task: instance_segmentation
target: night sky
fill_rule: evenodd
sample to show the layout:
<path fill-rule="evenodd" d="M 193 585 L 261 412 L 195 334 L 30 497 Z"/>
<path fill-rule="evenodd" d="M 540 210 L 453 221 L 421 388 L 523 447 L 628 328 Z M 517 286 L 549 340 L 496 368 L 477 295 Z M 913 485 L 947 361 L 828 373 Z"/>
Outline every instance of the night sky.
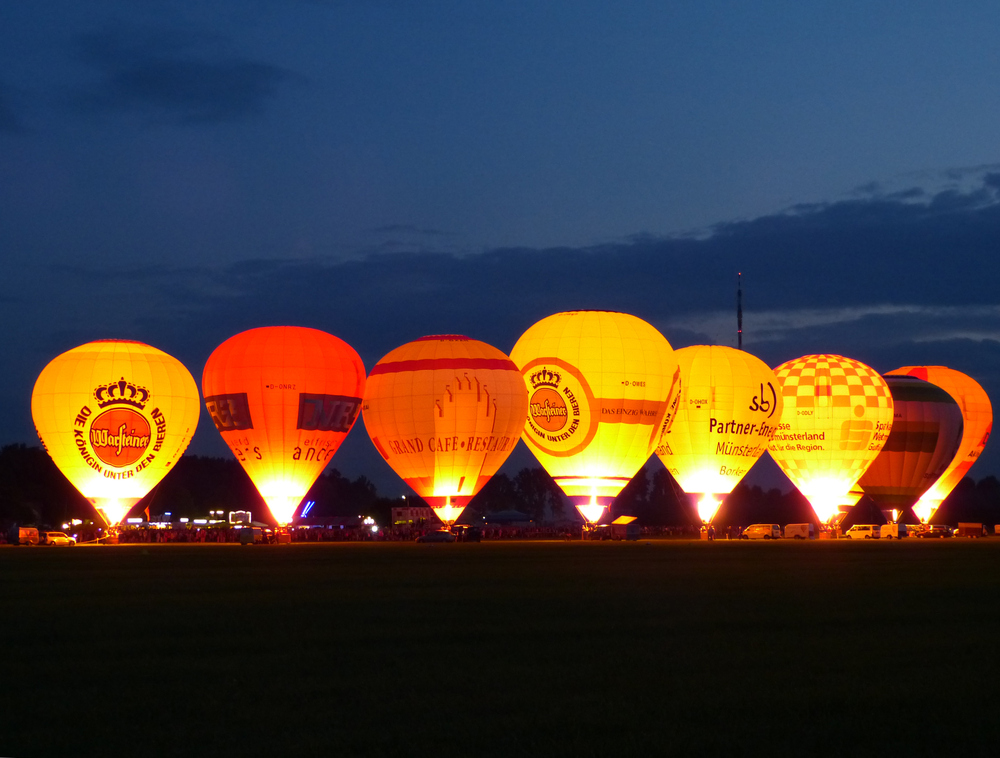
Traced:
<path fill-rule="evenodd" d="M 354 345 L 369 368 L 390 349 L 428 333 L 464 333 L 508 351 L 527 326 L 558 310 L 593 308 L 629 311 L 658 327 L 675 348 L 700 343 L 735 345 L 735 274 L 744 272 L 744 347 L 772 366 L 805 353 L 834 352 L 861 360 L 884 372 L 905 364 L 943 364 L 972 375 L 1000 402 L 1000 314 L 996 257 L 1000 244 L 1000 45 L 1000 5 L 988 2 L 880 4 L 854 2 L 546 3 L 257 0 L 8 3 L 0 13 L 0 357 L 6 380 L 0 399 L 0 443 L 37 443 L 30 416 L 30 393 L 37 374 L 57 354 L 95 338 L 136 338 L 177 356 L 199 381 L 207 355 L 231 334 L 256 326 L 291 324 L 325 329 Z M 375 453 L 360 422 L 332 463 L 348 476 L 366 474 L 391 496 L 406 489 Z M 189 452 L 230 455 L 205 413 Z M 1000 445 L 993 441 L 971 475 L 1000 474 Z M 512 466 L 531 462 L 522 445 Z"/>

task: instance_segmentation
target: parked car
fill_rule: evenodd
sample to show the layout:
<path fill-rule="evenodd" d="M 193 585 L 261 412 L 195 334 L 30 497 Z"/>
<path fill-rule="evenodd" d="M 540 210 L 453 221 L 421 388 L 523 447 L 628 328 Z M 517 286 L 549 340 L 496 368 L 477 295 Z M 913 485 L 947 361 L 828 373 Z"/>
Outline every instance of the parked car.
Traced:
<path fill-rule="evenodd" d="M 845 538 L 854 539 L 878 539 L 880 535 L 880 529 L 878 525 L 864 524 L 855 524 L 844 534 Z"/>
<path fill-rule="evenodd" d="M 906 524 L 887 523 L 881 526 L 880 531 L 880 537 L 883 539 L 900 539 L 905 538 L 910 534 Z"/>
<path fill-rule="evenodd" d="M 744 529 L 740 536 L 741 539 L 755 540 L 758 539 L 779 539 L 781 535 L 780 525 L 776 524 L 753 524 Z"/>
<path fill-rule="evenodd" d="M 39 533 L 39 544 L 55 546 L 61 545 L 66 546 L 76 545 L 76 539 L 62 532 L 50 531 L 43 531 Z"/>
<path fill-rule="evenodd" d="M 915 536 L 919 538 L 951 538 L 953 535 L 953 530 L 950 526 L 944 525 L 926 525 L 924 529 Z"/>
<path fill-rule="evenodd" d="M 416 542 L 421 543 L 450 543 L 456 541 L 456 536 L 452 532 L 445 530 L 440 530 L 427 533 L 417 538 Z"/>

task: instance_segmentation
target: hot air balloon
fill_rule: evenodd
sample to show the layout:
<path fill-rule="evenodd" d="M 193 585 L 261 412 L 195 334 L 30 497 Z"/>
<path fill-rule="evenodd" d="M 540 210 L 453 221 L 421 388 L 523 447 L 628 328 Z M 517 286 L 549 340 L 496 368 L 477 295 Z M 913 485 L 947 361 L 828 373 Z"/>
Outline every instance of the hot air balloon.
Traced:
<path fill-rule="evenodd" d="M 850 501 L 852 488 L 883 447 L 893 423 L 893 399 L 887 384 L 875 370 L 858 361 L 836 355 L 806 355 L 774 368 L 784 402 L 780 424 L 768 448 L 770 454 L 796 487 L 810 502 L 821 522 L 828 522 L 838 514 L 839 507 Z"/>
<path fill-rule="evenodd" d="M 893 398 L 894 416 L 889 437 L 881 451 L 859 480 L 860 486 L 893 521 L 917 502 L 918 498 L 944 473 L 960 448 L 963 436 L 963 418 L 958 404 L 944 389 L 912 376 L 885 376 Z"/>
<path fill-rule="evenodd" d="M 633 315 L 600 311 L 577 311 L 554 314 L 531 326 L 516 342 L 510 356 L 520 369 L 530 399 L 528 419 L 521 437 L 589 524 L 597 522 L 609 504 L 649 458 L 662 434 L 670 428 L 680 396 L 680 372 L 670 344 L 655 328 Z"/>
<path fill-rule="evenodd" d="M 350 431 L 360 410 L 365 384 L 365 367 L 355 350 L 344 341 L 323 331 L 302 327 L 266 327 L 247 330 L 228 339 L 214 350 L 205 366 L 202 381 L 205 404 L 219 432 L 250 477 L 279 526 L 290 523 L 299 504 Z"/>
<path fill-rule="evenodd" d="M 729 347 L 697 345 L 676 350 L 674 354 L 680 366 L 682 388 L 679 407 L 672 427 L 659 441 L 655 451 L 667 469 L 685 492 L 702 494 L 697 511 L 704 522 L 711 522 L 720 504 L 714 497 L 730 493 L 766 449 L 781 419 L 782 399 L 776 377 L 765 363 L 749 353 Z"/>
<path fill-rule="evenodd" d="M 198 391 L 192 376 L 179 361 L 158 349 L 139 342 L 123 340 L 100 340 L 79 346 L 56 357 L 43 370 L 35 383 L 31 403 L 32 415 L 39 438 L 62 473 L 90 501 L 109 526 L 116 527 L 135 504 L 151 490 L 179 459 L 195 432 L 200 411 Z"/>
<path fill-rule="evenodd" d="M 449 528 L 457 519 L 468 502 L 504 463 L 516 444 L 527 414 L 527 396 L 516 365 L 501 351 L 485 343 L 459 335 L 427 336 L 392 350 L 374 366 L 369 377 L 363 410 L 364 424 L 375 447 L 391 467 L 423 499 Z"/>
<path fill-rule="evenodd" d="M 919 499 L 913 508 L 920 521 L 927 523 L 942 502 L 967 473 L 984 448 L 991 432 L 992 422 L 992 410 L 990 400 L 981 386 L 970 377 L 958 371 L 942 366 L 906 366 L 890 372 L 885 376 L 910 375 L 929 382 L 945 390 L 958 403 L 962 413 L 964 425 L 961 446 L 944 473 Z"/>

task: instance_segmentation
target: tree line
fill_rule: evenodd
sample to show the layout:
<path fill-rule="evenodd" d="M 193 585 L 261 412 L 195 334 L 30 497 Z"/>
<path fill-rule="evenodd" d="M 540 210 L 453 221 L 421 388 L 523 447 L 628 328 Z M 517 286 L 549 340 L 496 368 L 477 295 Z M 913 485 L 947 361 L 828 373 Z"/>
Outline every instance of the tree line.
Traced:
<path fill-rule="evenodd" d="M 207 517 L 210 511 L 251 510 L 257 520 L 269 521 L 268 508 L 237 460 L 185 454 L 170 473 L 133 509 L 132 516 L 148 513 L 153 517 L 170 511 L 174 516 Z M 0 448 L 0 522 L 55 527 L 74 518 L 86 520 L 96 516 L 92 505 L 72 486 L 41 447 L 15 444 Z M 575 510 L 542 467 L 524 468 L 512 476 L 502 472 L 491 478 L 466 509 L 470 519 L 506 511 L 518 511 L 534 522 L 576 519 Z M 611 506 L 610 516 L 635 515 L 643 526 L 684 526 L 700 524 L 693 500 L 683 493 L 668 471 L 656 464 L 640 469 Z M 390 524 L 392 508 L 403 504 L 399 498 L 380 495 L 374 483 L 363 475 L 351 480 L 335 469 L 329 469 L 318 478 L 304 499 L 315 501 L 310 517 L 371 516 L 380 524 Z M 786 492 L 740 483 L 723 501 L 713 522 L 719 527 L 744 526 L 753 523 L 794 523 L 817 522 L 810 504 L 796 489 Z M 936 523 L 980 522 L 991 526 L 1000 523 L 1000 482 L 992 475 L 977 481 L 966 477 L 951 493 L 932 520 Z M 845 529 L 854 523 L 884 523 L 885 519 L 871 499 L 863 498 L 843 523 Z M 408 497 L 405 504 L 423 503 L 416 497 Z"/>

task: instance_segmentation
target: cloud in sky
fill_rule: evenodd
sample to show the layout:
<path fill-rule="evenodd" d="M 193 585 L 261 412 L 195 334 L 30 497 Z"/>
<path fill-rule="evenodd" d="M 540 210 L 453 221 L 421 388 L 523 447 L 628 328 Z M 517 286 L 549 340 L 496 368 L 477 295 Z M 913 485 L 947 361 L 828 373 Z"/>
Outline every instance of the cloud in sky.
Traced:
<path fill-rule="evenodd" d="M 744 272 L 744 346 L 771 366 L 809 352 L 846 353 L 883 371 L 907 364 L 948 364 L 977 378 L 991 396 L 1000 398 L 1000 303 L 993 278 L 1000 227 L 1000 205 L 992 178 L 965 192 L 951 189 L 925 194 L 924 201 L 878 196 L 803 206 L 766 217 L 719 225 L 705 238 L 659 238 L 646 235 L 590 248 L 499 249 L 476 255 L 429 251 L 415 242 L 408 252 L 372 254 L 346 259 L 257 260 L 222 266 L 122 268 L 112 272 L 79 266 L 30 266 L 9 270 L 0 298 L 0 318 L 22 325 L 3 352 L 13 389 L 0 400 L 0 425 L 8 441 L 32 441 L 27 402 L 35 376 L 53 355 L 90 339 L 113 336 L 141 339 L 179 357 L 198 378 L 211 349 L 236 332 L 268 324 L 296 324 L 325 329 L 354 345 L 369 368 L 392 348 L 428 333 L 464 333 L 508 350 L 529 325 L 555 311 L 588 308 L 629 311 L 656 325 L 676 347 L 702 343 L 735 344 L 735 277 Z M 367 473 L 383 464 L 372 456 L 362 431 L 338 456 L 338 466 L 349 473 Z M 191 449 L 223 454 L 210 423 L 204 422 Z M 976 474 L 1000 473 L 1000 454 L 988 448 Z"/>
<path fill-rule="evenodd" d="M 218 52 L 225 40 L 207 35 L 170 33 L 136 34 L 113 29 L 78 36 L 74 43 L 75 56 L 98 74 L 98 81 L 72 91 L 72 100 L 79 109 L 94 112 L 137 112 L 167 123 L 202 124 L 243 120 L 261 114 L 283 85 L 301 79 L 291 72 L 268 63 Z"/>

